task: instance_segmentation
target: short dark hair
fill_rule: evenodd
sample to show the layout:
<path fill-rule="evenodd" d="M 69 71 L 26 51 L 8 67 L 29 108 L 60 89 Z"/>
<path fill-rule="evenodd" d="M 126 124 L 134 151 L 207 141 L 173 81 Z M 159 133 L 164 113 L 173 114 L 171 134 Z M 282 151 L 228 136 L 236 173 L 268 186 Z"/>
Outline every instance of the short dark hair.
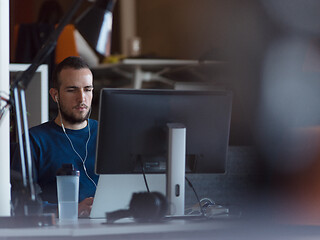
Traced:
<path fill-rule="evenodd" d="M 80 57 L 72 56 L 66 58 L 57 65 L 53 72 L 52 78 L 53 82 L 53 88 L 55 88 L 59 90 L 61 83 L 59 80 L 59 75 L 62 70 L 65 69 L 69 68 L 76 69 L 76 70 L 85 68 L 89 69 L 89 65 Z"/>

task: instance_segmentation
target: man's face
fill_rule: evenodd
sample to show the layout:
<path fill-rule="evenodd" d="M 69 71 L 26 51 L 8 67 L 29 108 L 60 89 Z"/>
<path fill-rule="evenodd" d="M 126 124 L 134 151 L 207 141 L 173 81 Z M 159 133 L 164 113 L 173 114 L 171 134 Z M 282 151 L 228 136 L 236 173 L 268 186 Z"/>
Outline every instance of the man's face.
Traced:
<path fill-rule="evenodd" d="M 93 78 L 92 74 L 90 70 L 86 68 L 80 69 L 76 69 L 68 68 L 62 70 L 59 75 L 59 79 L 61 84 L 58 92 L 59 100 L 60 110 L 63 120 L 67 121 L 72 124 L 76 123 L 80 123 L 86 120 L 89 114 L 91 106 L 93 95 Z"/>

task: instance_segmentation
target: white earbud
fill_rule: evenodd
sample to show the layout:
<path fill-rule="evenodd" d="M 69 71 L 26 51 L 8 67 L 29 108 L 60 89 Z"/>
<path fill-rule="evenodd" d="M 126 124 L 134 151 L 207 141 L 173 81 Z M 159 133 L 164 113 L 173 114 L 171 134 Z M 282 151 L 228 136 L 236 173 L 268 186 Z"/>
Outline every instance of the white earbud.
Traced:
<path fill-rule="evenodd" d="M 58 98 L 59 97 L 55 96 L 55 99 L 58 104 Z"/>

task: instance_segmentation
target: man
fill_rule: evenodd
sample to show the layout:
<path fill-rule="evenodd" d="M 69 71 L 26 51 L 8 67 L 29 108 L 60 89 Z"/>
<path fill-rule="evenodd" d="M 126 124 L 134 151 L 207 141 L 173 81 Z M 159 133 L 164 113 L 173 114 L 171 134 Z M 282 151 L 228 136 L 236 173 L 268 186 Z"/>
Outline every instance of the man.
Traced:
<path fill-rule="evenodd" d="M 58 111 L 57 117 L 53 120 L 32 128 L 29 130 L 30 136 L 32 155 L 35 166 L 36 174 L 35 179 L 41 188 L 42 192 L 41 197 L 44 202 L 53 203 L 57 203 L 56 188 L 56 173 L 63 163 L 72 163 L 76 169 L 80 171 L 79 196 L 79 216 L 84 217 L 89 216 L 98 179 L 98 177 L 94 172 L 94 166 L 97 131 L 97 121 L 89 119 L 93 94 L 93 76 L 86 62 L 78 57 L 69 57 L 59 63 L 53 73 L 53 87 L 49 92 L 53 100 L 57 103 Z"/>

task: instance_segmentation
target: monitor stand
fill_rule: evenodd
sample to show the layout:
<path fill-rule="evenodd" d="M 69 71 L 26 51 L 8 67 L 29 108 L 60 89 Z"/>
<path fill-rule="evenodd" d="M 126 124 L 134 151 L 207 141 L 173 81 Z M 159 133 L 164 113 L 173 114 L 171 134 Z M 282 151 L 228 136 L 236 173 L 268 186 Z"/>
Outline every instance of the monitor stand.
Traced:
<path fill-rule="evenodd" d="M 185 173 L 186 139 L 186 128 L 183 124 L 177 123 L 168 123 L 167 125 L 169 134 L 168 135 L 168 144 L 169 142 L 168 151 L 168 158 L 166 178 L 166 194 L 169 205 L 169 215 L 174 216 L 183 216 L 185 209 Z"/>

